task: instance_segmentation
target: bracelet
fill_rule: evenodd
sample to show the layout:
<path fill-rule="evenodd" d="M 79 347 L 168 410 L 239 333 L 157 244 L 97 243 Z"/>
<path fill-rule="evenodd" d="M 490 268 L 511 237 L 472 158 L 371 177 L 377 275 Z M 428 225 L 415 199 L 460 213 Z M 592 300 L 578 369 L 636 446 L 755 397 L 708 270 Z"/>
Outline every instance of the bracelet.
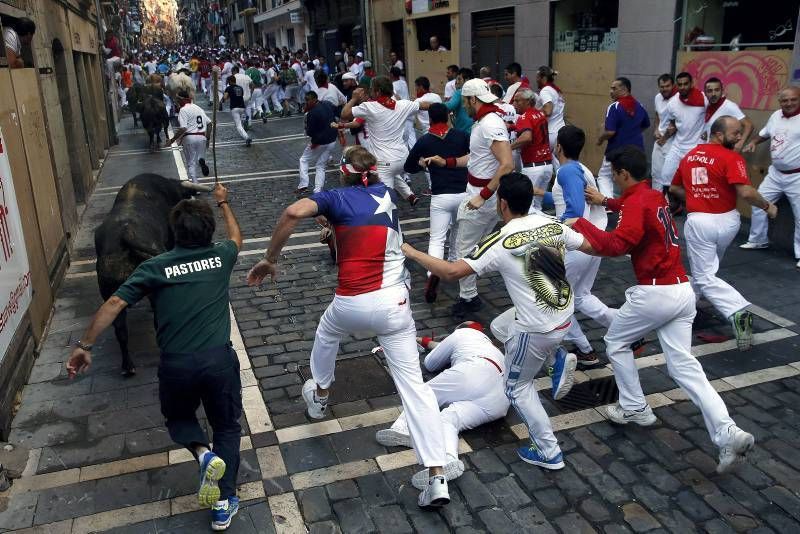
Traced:
<path fill-rule="evenodd" d="M 224 201 L 217 202 L 217 206 L 220 207 L 224 204 L 228 204 L 230 203 L 226 200 L 222 200 Z"/>
<path fill-rule="evenodd" d="M 446 167 L 449 168 L 455 168 L 457 165 L 457 159 L 454 157 L 449 157 L 445 159 L 446 163 Z"/>
<path fill-rule="evenodd" d="M 85 344 L 81 341 L 79 340 L 75 342 L 75 346 L 85 351 L 90 352 L 92 351 L 93 345 L 89 344 Z"/>
<path fill-rule="evenodd" d="M 493 191 L 486 186 L 480 191 L 480 195 L 484 200 L 488 200 L 494 193 L 494 191 Z"/>

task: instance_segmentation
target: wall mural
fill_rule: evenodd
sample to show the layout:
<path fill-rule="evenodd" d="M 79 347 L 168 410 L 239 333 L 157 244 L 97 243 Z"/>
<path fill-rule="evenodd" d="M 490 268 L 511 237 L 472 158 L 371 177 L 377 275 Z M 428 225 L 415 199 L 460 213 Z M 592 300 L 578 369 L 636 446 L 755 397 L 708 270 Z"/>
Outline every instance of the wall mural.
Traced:
<path fill-rule="evenodd" d="M 774 51 L 754 51 L 724 52 L 718 51 L 680 52 L 678 58 L 679 71 L 687 71 L 694 77 L 696 86 L 702 90 L 703 82 L 712 77 L 717 77 L 723 82 L 727 96 L 745 109 L 760 110 L 774 110 L 778 108 L 777 92 L 787 85 L 791 59 L 791 50 L 778 50 Z"/>

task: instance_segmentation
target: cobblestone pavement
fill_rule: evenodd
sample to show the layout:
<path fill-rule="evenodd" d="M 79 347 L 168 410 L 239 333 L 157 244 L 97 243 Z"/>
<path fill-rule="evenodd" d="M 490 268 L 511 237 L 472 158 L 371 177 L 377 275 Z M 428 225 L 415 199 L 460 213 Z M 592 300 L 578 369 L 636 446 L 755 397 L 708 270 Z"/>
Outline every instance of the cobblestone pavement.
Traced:
<path fill-rule="evenodd" d="M 436 513 L 419 510 L 409 476 L 417 469 L 412 451 L 383 447 L 373 440 L 375 431 L 388 426 L 399 413 L 399 401 L 371 337 L 357 333 L 342 344 L 330 415 L 323 421 L 308 420 L 300 395 L 317 321 L 331 299 L 337 275 L 313 222 L 302 223 L 286 247 L 278 283 L 249 289 L 243 275 L 260 256 L 281 210 L 294 199 L 298 158 L 303 148 L 302 119 L 295 117 L 252 125 L 253 147 L 243 147 L 226 112 L 222 113 L 217 168 L 227 185 L 246 240 L 231 286 L 234 344 L 241 360 L 244 402 L 242 460 L 239 482 L 244 506 L 232 524 L 231 532 L 461 532 L 732 532 L 800 532 L 800 383 L 798 274 L 790 258 L 779 252 L 729 250 L 720 273 L 756 305 L 756 346 L 746 354 L 735 351 L 728 325 L 703 302 L 694 330 L 694 351 L 739 425 L 755 435 L 757 444 L 748 464 L 733 475 L 715 475 L 716 452 L 705 431 L 702 417 L 668 377 L 657 340 L 651 339 L 639 360 L 642 385 L 661 423 L 649 429 L 617 427 L 605 420 L 602 407 L 610 398 L 583 403 L 577 394 L 552 402 L 547 379 L 536 381 L 568 464 L 559 472 L 547 472 L 518 461 L 515 450 L 527 433 L 515 415 L 465 433 L 460 443 L 467 472 L 451 485 L 451 504 Z M 195 505 L 196 468 L 189 454 L 168 440 L 157 400 L 157 356 L 149 306 L 140 304 L 130 312 L 131 347 L 139 373 L 128 380 L 119 375 L 119 348 L 109 331 L 98 342 L 91 372 L 69 382 L 63 367 L 71 344 L 80 336 L 100 301 L 94 275 L 92 232 L 109 208 L 120 185 L 139 172 L 157 172 L 177 178 L 183 171 L 179 151 L 145 152 L 146 140 L 124 119 L 120 144 L 110 152 L 76 238 L 70 272 L 60 291 L 49 330 L 13 424 L 10 442 L 29 451 L 24 474 L 0 500 L 0 531 L 19 529 L 24 532 L 201 532 L 208 529 L 208 513 Z M 423 271 L 413 267 L 412 306 L 418 330 L 440 336 L 456 325 L 448 310 L 457 295 L 456 284 L 443 284 L 438 302 L 430 306 L 422 300 Z M 597 295 L 610 305 L 620 305 L 633 278 L 628 258 L 604 260 L 595 286 Z M 589 397 L 601 394 L 611 381 L 599 325 L 581 316 L 584 329 L 601 356 L 602 365 L 579 372 L 577 390 Z M 474 318 L 486 324 L 511 304 L 499 276 L 478 280 L 485 306 Z M 404 235 L 413 245 L 426 247 L 429 203 L 425 198 L 417 207 L 399 206 Z M 416 176 L 413 185 L 420 191 L 424 178 Z M 335 186 L 332 171 L 326 186 Z"/>

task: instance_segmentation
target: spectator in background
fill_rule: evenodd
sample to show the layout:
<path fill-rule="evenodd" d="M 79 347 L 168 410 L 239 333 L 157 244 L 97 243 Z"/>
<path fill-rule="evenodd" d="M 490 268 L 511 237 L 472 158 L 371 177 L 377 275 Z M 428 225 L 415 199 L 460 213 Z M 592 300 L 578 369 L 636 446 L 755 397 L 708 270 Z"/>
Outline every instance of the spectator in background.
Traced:
<path fill-rule="evenodd" d="M 431 36 L 429 41 L 430 45 L 430 51 L 445 52 L 449 50 L 446 47 L 440 44 L 438 36 L 435 35 Z"/>
<path fill-rule="evenodd" d="M 450 65 L 447 67 L 446 74 L 447 82 L 444 89 L 444 101 L 447 102 L 453 95 L 456 89 L 456 79 L 460 68 L 456 65 Z"/>
<path fill-rule="evenodd" d="M 462 104 L 461 89 L 464 83 L 474 77 L 473 71 L 468 68 L 461 68 L 458 72 L 456 84 L 456 89 L 450 99 L 446 101 L 446 106 L 453 116 L 453 123 L 455 128 L 466 133 L 470 133 L 473 123 L 473 121 Z"/>
<path fill-rule="evenodd" d="M 390 62 L 389 69 L 396 67 L 400 69 L 401 73 L 405 72 L 404 71 L 404 62 L 400 59 L 395 51 L 391 51 L 389 55 Z"/>
<path fill-rule="evenodd" d="M 106 61 L 106 72 L 107 78 L 112 79 L 116 67 L 121 64 L 122 58 L 123 55 L 117 39 L 112 30 L 108 29 L 105 34 L 105 39 L 103 47 L 104 54 L 107 56 Z"/>

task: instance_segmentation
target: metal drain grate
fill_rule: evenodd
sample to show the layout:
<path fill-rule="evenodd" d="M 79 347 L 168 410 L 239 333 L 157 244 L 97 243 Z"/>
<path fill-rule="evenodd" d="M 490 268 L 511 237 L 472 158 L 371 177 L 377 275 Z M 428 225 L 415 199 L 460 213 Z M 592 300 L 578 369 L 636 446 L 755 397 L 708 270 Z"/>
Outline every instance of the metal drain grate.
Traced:
<path fill-rule="evenodd" d="M 389 374 L 374 356 L 370 355 L 336 361 L 335 381 L 332 387 L 330 402 L 334 404 L 374 398 L 395 394 L 396 390 Z M 303 382 L 312 377 L 309 365 L 299 366 L 298 372 Z"/>
<path fill-rule="evenodd" d="M 552 401 L 562 412 L 566 413 L 575 411 L 604 405 L 616 402 L 618 395 L 618 391 L 615 380 L 613 376 L 596 379 L 574 385 L 568 395 L 559 401 Z"/>

